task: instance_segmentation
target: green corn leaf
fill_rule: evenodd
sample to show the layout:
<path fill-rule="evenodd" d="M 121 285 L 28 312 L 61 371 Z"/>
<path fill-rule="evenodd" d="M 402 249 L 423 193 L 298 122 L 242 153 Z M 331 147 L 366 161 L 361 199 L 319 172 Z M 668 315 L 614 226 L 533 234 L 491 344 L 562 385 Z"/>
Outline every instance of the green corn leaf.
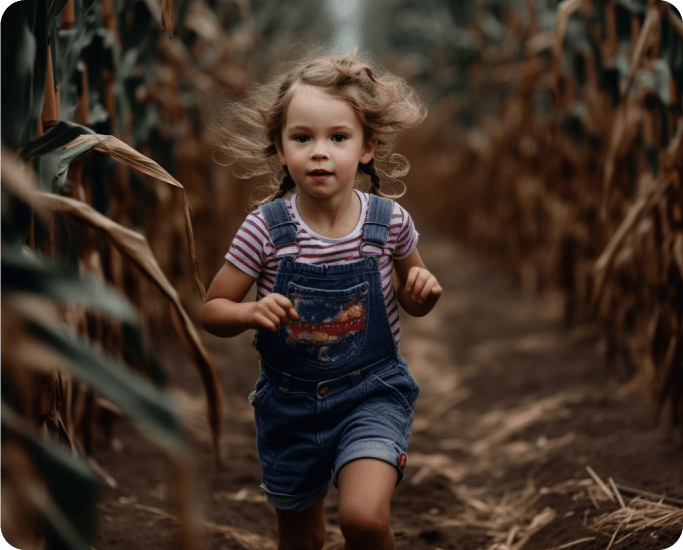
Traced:
<path fill-rule="evenodd" d="M 23 0 L 9 5 L 2 16 L 0 39 L 2 43 L 2 62 L 0 66 L 2 71 L 2 140 L 10 148 L 16 150 L 29 141 L 35 132 L 42 108 L 44 96 L 47 60 L 47 28 L 45 22 L 45 3 L 37 0 Z"/>
<path fill-rule="evenodd" d="M 65 148 L 60 152 L 60 156 L 58 164 L 54 174 L 54 181 L 53 186 L 58 189 L 61 189 L 65 182 L 70 164 L 88 154 L 93 148 L 92 144 L 83 143 L 70 148 Z"/>
<path fill-rule="evenodd" d="M 647 7 L 647 0 L 617 0 L 617 3 L 627 9 L 629 12 L 640 15 L 645 14 Z"/>
<path fill-rule="evenodd" d="M 41 438 L 3 399 L 1 407 L 3 426 L 20 437 L 34 461 L 37 468 L 43 475 L 53 500 L 35 498 L 45 523 L 46 533 L 52 548 L 66 548 L 76 550 L 87 550 L 94 541 L 96 533 L 97 476 L 85 459 Z M 60 546 L 53 545 L 51 541 L 56 541 Z"/>
<path fill-rule="evenodd" d="M 26 250 L 18 250 L 14 248 L 2 247 L 2 293 L 11 292 L 18 292 L 42 295 L 64 303 L 76 303 L 88 309 L 94 309 L 104 314 L 113 316 L 126 323 L 135 324 L 139 322 L 137 314 L 127 300 L 114 288 L 95 279 L 63 271 L 43 262 L 36 256 Z"/>
<path fill-rule="evenodd" d="M 56 38 L 58 50 L 64 53 L 54 60 L 58 74 L 61 75 L 60 82 L 62 94 L 61 100 L 62 118 L 70 121 L 77 99 L 76 86 L 72 84 L 83 49 L 92 41 L 92 33 L 86 27 L 86 18 L 94 3 L 94 0 L 74 0 L 75 21 L 73 29 L 59 29 L 56 34 Z"/>
<path fill-rule="evenodd" d="M 167 377 L 163 366 L 154 352 L 146 345 L 137 313 L 125 297 L 115 288 L 98 280 L 69 271 L 65 271 L 44 262 L 29 250 L 5 246 L 2 255 L 2 292 L 4 297 L 11 293 L 24 293 L 38 295 L 63 303 L 76 303 L 87 309 L 117 318 L 123 324 L 125 349 L 133 360 L 143 365 L 155 385 L 161 387 L 165 386 Z"/>
<path fill-rule="evenodd" d="M 62 10 L 67 3 L 68 0 L 53 0 L 46 2 L 48 6 L 46 17 L 46 21 L 49 26 L 56 17 Z"/>
<path fill-rule="evenodd" d="M 90 346 L 82 339 L 71 336 L 65 332 L 38 319 L 29 317 L 27 321 L 27 328 L 36 338 L 53 348 L 60 355 L 68 360 L 67 364 L 72 374 L 86 384 L 93 392 L 102 396 L 118 406 L 136 422 L 145 428 L 145 433 L 173 454 L 182 455 L 187 454 L 187 444 L 167 393 L 155 387 L 134 372 L 122 367 L 114 358 Z"/>
<path fill-rule="evenodd" d="M 2 206 L 1 209 L 0 224 L 3 243 L 4 246 L 21 246 L 25 243 L 31 221 L 31 212 L 28 206 L 22 201 L 8 193 L 3 189 L 1 195 Z"/>
<path fill-rule="evenodd" d="M 478 23 L 482 30 L 490 40 L 498 42 L 503 40 L 505 36 L 505 29 L 498 19 L 490 13 L 486 12 L 479 17 Z"/>
<path fill-rule="evenodd" d="M 591 45 L 591 38 L 588 33 L 588 29 L 584 21 L 576 19 L 570 19 L 567 26 L 566 43 L 568 45 L 567 52 L 571 49 L 576 50 L 585 49 L 586 51 L 590 51 Z"/>
<path fill-rule="evenodd" d="M 634 80 L 632 85 L 629 91 L 629 98 L 633 98 L 633 96 L 637 93 L 639 89 L 643 88 L 656 93 L 655 85 L 656 79 L 655 81 L 656 75 L 651 74 L 649 71 L 642 69 L 638 69 L 635 74 Z"/>
<path fill-rule="evenodd" d="M 60 81 L 62 85 L 62 94 L 64 91 L 64 84 L 72 73 L 76 70 L 76 66 L 81 58 L 81 53 L 85 47 L 89 44 L 92 39 L 91 33 L 86 32 L 86 18 L 93 6 L 95 0 L 74 0 L 74 10 L 75 20 L 73 29 L 59 29 L 57 32 L 57 46 L 61 54 L 54 60 L 58 72 L 61 76 Z M 62 96 L 62 107 L 64 107 L 64 99 Z"/>
<path fill-rule="evenodd" d="M 654 61 L 654 88 L 656 92 L 663 104 L 663 105 L 668 106 L 671 99 L 671 72 L 668 63 L 662 59 L 658 59 Z"/>
<path fill-rule="evenodd" d="M 61 151 L 50 151 L 36 158 L 34 162 L 34 166 L 38 177 L 37 178 L 42 190 L 53 193 L 57 191 L 55 175 L 60 164 L 61 155 Z"/>
<path fill-rule="evenodd" d="M 63 550 L 92 550 L 92 546 L 85 541 L 74 528 L 70 521 L 70 517 L 56 506 L 48 501 L 43 503 L 40 506 L 41 517 L 48 547 Z"/>
<path fill-rule="evenodd" d="M 42 136 L 32 141 L 25 146 L 20 154 L 25 163 L 35 156 L 39 156 L 53 151 L 67 144 L 72 141 L 77 137 L 84 134 L 95 134 L 95 132 L 89 128 L 72 122 L 60 121 L 56 126 Z"/>

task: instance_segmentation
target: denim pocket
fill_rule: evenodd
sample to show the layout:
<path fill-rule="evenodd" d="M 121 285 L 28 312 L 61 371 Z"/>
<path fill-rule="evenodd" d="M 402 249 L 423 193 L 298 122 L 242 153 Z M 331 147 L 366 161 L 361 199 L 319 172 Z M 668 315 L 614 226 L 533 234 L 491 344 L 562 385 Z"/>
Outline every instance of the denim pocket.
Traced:
<path fill-rule="evenodd" d="M 299 316 L 299 320 L 287 322 L 279 331 L 280 343 L 289 355 L 298 361 L 321 369 L 337 367 L 355 358 L 362 349 L 367 335 L 369 282 L 363 282 L 347 289 L 333 290 L 325 290 L 306 287 L 291 281 L 287 288 L 287 296 L 291 301 Z"/>
<path fill-rule="evenodd" d="M 387 369 L 375 374 L 371 374 L 368 378 L 368 382 L 371 386 L 367 393 L 366 397 L 379 397 L 382 395 L 387 395 L 402 406 L 407 415 L 412 416 L 415 403 L 419 394 L 419 386 L 408 370 L 399 366 L 393 366 L 389 369 Z M 374 411 L 376 415 L 387 407 L 378 402 L 378 407 Z"/>
<path fill-rule="evenodd" d="M 260 400 L 270 387 L 270 382 L 265 374 L 261 373 L 260 376 L 255 385 L 255 389 L 249 394 L 248 399 L 251 404 L 252 404 L 255 408 Z"/>

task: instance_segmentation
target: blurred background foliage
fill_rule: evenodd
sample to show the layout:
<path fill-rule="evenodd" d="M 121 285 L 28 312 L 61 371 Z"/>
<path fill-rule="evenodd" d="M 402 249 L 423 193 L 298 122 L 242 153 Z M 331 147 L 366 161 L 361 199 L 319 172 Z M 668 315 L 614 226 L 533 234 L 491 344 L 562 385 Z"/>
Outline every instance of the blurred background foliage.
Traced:
<path fill-rule="evenodd" d="M 567 0 L 563 2 L 485 2 L 477 5 L 466 32 L 443 48 L 407 65 L 423 79 L 442 74 L 435 86 L 440 90 L 430 122 L 407 143 L 414 169 L 410 197 L 439 225 L 473 250 L 494 259 L 531 291 L 561 290 L 568 324 L 583 323 L 606 338 L 608 363 L 617 365 L 627 383 L 622 390 L 652 396 L 679 428 L 683 417 L 683 196 L 681 173 L 683 165 L 683 121 L 681 110 L 683 75 L 683 27 L 679 13 L 668 2 Z"/>
<path fill-rule="evenodd" d="M 583 324 L 604 335 L 610 360 L 624 370 L 625 390 L 649 394 L 679 427 L 683 416 L 683 114 L 683 23 L 672 5 L 659 0 L 378 0 L 371 2 L 329 2 L 314 0 L 25 0 L 11 5 L 2 17 L 2 320 L 3 534 L 25 548 L 42 539 L 50 547 L 84 548 L 93 541 L 96 484 L 108 477 L 89 456 L 93 445 L 106 440 L 108 422 L 117 414 L 130 417 L 175 457 L 180 486 L 189 478 L 187 447 L 166 391 L 164 370 L 154 352 L 168 328 L 176 329 L 204 383 L 216 449 L 220 427 L 221 397 L 214 370 L 194 325 L 206 285 L 219 266 L 244 213 L 254 182 L 242 182 L 212 158 L 222 102 L 269 78 L 280 64 L 322 44 L 356 47 L 415 84 L 431 107 L 431 118 L 401 145 L 413 165 L 406 198 L 423 216 L 473 250 L 493 258 L 531 292 L 554 290 L 564 295 L 566 322 Z M 179 494 L 181 544 L 194 549 L 201 545 L 190 520 L 189 499 Z"/>

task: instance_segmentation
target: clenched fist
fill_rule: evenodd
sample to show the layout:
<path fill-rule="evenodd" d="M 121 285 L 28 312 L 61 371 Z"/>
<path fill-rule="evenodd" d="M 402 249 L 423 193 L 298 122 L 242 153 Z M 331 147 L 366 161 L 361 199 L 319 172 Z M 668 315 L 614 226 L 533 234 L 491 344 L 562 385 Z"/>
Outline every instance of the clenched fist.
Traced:
<path fill-rule="evenodd" d="M 410 294 L 412 299 L 419 304 L 423 304 L 431 295 L 437 297 L 441 295 L 442 289 L 434 275 L 424 268 L 415 266 L 410 268 L 406 279 L 405 290 Z"/>
<path fill-rule="evenodd" d="M 250 324 L 255 328 L 262 328 L 271 332 L 277 331 L 283 323 L 289 319 L 294 320 L 298 320 L 299 316 L 289 299 L 282 295 L 277 293 L 270 293 L 262 299 L 256 302 L 253 302 L 250 311 Z"/>

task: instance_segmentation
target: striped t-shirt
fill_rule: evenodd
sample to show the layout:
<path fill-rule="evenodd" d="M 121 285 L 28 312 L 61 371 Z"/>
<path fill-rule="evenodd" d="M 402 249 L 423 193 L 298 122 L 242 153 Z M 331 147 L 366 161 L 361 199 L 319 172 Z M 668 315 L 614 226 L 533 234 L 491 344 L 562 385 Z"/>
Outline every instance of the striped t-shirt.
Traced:
<path fill-rule="evenodd" d="M 236 235 L 226 256 L 227 260 L 239 269 L 257 280 L 257 300 L 272 292 L 280 260 L 279 260 L 264 217 L 261 211 L 257 209 L 248 215 Z M 315 265 L 328 264 L 346 264 L 362 259 L 360 252 L 364 223 L 367 216 L 369 200 L 369 194 L 356 191 L 361 201 L 361 214 L 355 227 L 345 238 L 333 239 L 317 234 L 305 223 L 299 214 L 296 205 L 296 194 L 284 199 L 288 211 L 297 228 L 297 241 L 301 251 L 296 257 L 296 261 Z M 379 266 L 389 321 L 397 346 L 400 340 L 400 330 L 398 304 L 392 283 L 393 260 L 407 258 L 416 247 L 419 236 L 407 211 L 394 201 L 389 235 L 379 258 Z M 366 252 L 377 249 L 376 245 L 366 245 Z M 289 247 L 282 247 L 279 254 L 290 253 Z M 294 253 L 297 248 L 291 247 Z"/>

